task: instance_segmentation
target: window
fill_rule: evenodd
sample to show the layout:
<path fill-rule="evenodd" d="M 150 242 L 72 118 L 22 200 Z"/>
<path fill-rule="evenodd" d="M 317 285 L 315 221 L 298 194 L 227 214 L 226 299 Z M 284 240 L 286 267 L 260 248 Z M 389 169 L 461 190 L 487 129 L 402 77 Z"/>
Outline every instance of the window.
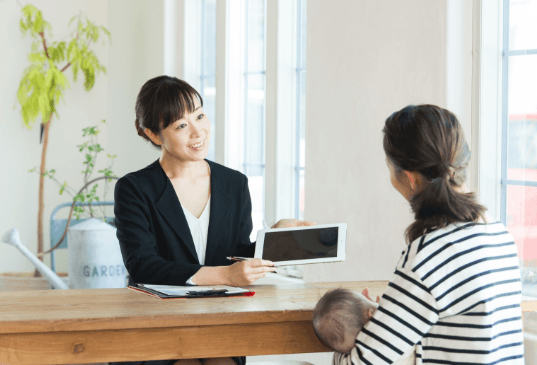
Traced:
<path fill-rule="evenodd" d="M 537 12 L 537 0 L 504 0 L 503 7 L 504 25 L 503 29 L 502 102 L 501 189 L 500 208 L 500 218 L 514 237 L 517 245 L 522 269 L 524 295 L 537 296 L 537 123 L 537 24 L 534 16 Z"/>
<path fill-rule="evenodd" d="M 202 96 L 204 103 L 204 110 L 211 123 L 211 131 L 208 155 L 207 159 L 214 161 L 215 157 L 216 101 L 216 6 L 217 0 L 186 0 L 185 3 L 185 39 L 184 80 L 191 84 Z"/>
<path fill-rule="evenodd" d="M 250 192 L 252 200 L 252 218 L 254 227 L 251 238 L 255 240 L 257 231 L 263 229 L 264 215 L 264 183 L 265 161 L 265 80 L 266 66 L 265 62 L 266 36 L 266 0 L 248 0 L 243 3 L 245 8 L 244 29 L 244 95 L 244 116 L 243 125 L 244 145 L 243 172 L 248 176 Z"/>
<path fill-rule="evenodd" d="M 184 0 L 184 20 L 176 22 L 182 26 L 184 73 L 182 77 L 199 91 L 204 99 L 205 110 L 212 124 L 209 158 L 247 175 L 252 202 L 253 231 L 251 237 L 253 241 L 265 222 L 270 225 L 283 218 L 303 217 L 304 168 L 305 74 L 306 0 L 236 0 L 230 1 L 208 0 Z"/>
<path fill-rule="evenodd" d="M 523 287 L 523 295 L 537 296 L 537 203 L 537 25 L 532 18 L 532 14 L 537 14 L 537 0 L 492 0 L 482 3 L 479 15 L 479 28 L 481 43 L 479 47 L 479 87 L 475 89 L 479 97 L 479 144 L 477 151 L 479 162 L 478 187 L 480 200 L 488 209 L 487 214 L 493 218 L 502 221 L 513 236 L 518 249 Z"/>

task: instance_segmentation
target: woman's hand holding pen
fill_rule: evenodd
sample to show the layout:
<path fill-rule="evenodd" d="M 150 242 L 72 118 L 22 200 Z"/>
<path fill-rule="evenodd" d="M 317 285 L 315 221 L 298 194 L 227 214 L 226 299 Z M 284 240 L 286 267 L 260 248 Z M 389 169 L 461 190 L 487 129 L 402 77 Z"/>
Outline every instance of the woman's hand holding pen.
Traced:
<path fill-rule="evenodd" d="M 227 267 L 227 282 L 232 286 L 238 286 L 251 285 L 257 280 L 265 276 L 267 272 L 274 272 L 274 264 L 270 261 L 256 258 L 254 259 L 244 260 Z"/>

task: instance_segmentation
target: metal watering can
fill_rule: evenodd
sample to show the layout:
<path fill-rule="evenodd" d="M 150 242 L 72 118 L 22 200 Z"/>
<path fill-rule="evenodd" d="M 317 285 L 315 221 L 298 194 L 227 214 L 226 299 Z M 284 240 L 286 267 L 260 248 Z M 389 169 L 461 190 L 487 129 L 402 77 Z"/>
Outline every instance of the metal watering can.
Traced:
<path fill-rule="evenodd" d="M 21 243 L 18 230 L 14 228 L 3 236 L 3 242 L 11 244 L 16 247 L 35 265 L 37 269 L 55 289 L 118 288 L 126 287 L 127 272 L 124 266 L 118 241 L 116 237 L 116 228 L 98 219 L 89 219 L 68 229 L 68 264 L 69 286 L 25 247 Z"/>

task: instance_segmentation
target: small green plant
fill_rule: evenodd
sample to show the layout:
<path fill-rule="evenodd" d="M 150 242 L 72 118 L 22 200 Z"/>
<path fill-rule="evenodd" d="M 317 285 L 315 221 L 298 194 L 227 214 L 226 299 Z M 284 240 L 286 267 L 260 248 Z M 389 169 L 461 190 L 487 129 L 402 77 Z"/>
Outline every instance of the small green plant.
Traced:
<path fill-rule="evenodd" d="M 20 28 L 23 36 L 28 34 L 34 39 L 28 57 L 30 64 L 23 72 L 17 94 L 17 99 L 21 106 L 21 115 L 25 126 L 30 129 L 40 116 L 40 141 L 43 145 L 41 156 L 38 205 L 37 237 L 38 241 L 37 246 L 38 254 L 43 252 L 44 181 L 46 176 L 54 176 L 55 170 L 46 171 L 46 157 L 50 127 L 54 114 L 58 118 L 58 107 L 69 84 L 65 72 L 69 67 L 73 72 L 73 79 L 76 83 L 80 71 L 84 78 L 84 86 L 87 91 L 91 90 L 95 84 L 96 76 L 107 71 L 99 61 L 92 49 L 92 45 L 103 39 L 103 34 L 110 39 L 110 32 L 105 28 L 94 24 L 82 14 L 75 16 L 70 20 L 69 25 L 72 29 L 69 39 L 51 42 L 51 26 L 43 17 L 42 12 L 32 5 L 25 5 L 22 9 Z M 35 274 L 40 275 L 36 269 Z"/>
<path fill-rule="evenodd" d="M 70 222 L 73 215 L 78 221 L 81 217 L 81 214 L 85 214 L 89 217 L 94 217 L 95 211 L 90 203 L 102 201 L 97 193 L 98 186 L 97 181 L 104 180 L 103 201 L 106 201 L 106 196 L 108 192 L 110 181 L 119 179 L 113 173 L 112 168 L 116 155 L 107 154 L 107 158 L 111 161 L 108 166 L 98 171 L 102 175 L 92 179 L 91 178 L 94 172 L 97 158 L 99 154 L 104 151 L 97 139 L 100 132 L 99 128 L 100 123 L 106 123 L 104 119 L 98 124 L 82 129 L 82 137 L 89 137 L 89 139 L 77 146 L 78 150 L 84 155 L 83 160 L 84 170 L 80 170 L 84 177 L 83 186 L 77 191 L 70 187 L 65 180 L 62 184 L 56 177 L 56 169 L 46 170 L 41 178 L 47 177 L 56 183 L 59 187 L 59 194 L 62 195 L 65 193 L 70 194 L 73 200 L 64 232 L 58 242 L 50 249 L 44 252 L 38 253 L 37 257 L 42 257 L 47 254 L 58 248 L 66 237 Z M 105 206 L 99 205 L 102 215 L 101 219 L 106 222 L 106 217 Z M 37 172 L 37 168 L 33 168 L 28 172 Z M 88 203 L 88 205 L 77 205 L 77 203 Z"/>
<path fill-rule="evenodd" d="M 47 177 L 56 183 L 59 187 L 59 195 L 66 193 L 73 197 L 73 202 L 88 203 L 88 206 L 74 205 L 73 212 L 74 217 L 79 220 L 82 214 L 86 214 L 90 217 L 94 217 L 95 212 L 90 203 L 102 201 L 97 194 L 98 183 L 91 181 L 100 180 L 104 180 L 103 202 L 105 201 L 109 188 L 109 182 L 118 177 L 113 174 L 112 168 L 116 155 L 107 154 L 107 158 L 110 160 L 110 164 L 97 172 L 103 175 L 99 178 L 91 180 L 95 168 L 97 157 L 104 149 L 98 142 L 98 134 L 100 133 L 99 124 L 107 122 L 103 120 L 98 124 L 82 129 L 82 137 L 89 137 L 89 139 L 77 146 L 79 152 L 83 154 L 83 163 L 84 169 L 80 171 L 84 176 L 83 187 L 77 191 L 70 187 L 66 181 L 60 182 L 56 177 L 56 169 L 46 170 L 42 177 Z M 105 206 L 100 206 L 103 222 L 105 219 Z M 37 172 L 37 168 L 35 167 L 28 172 Z"/>

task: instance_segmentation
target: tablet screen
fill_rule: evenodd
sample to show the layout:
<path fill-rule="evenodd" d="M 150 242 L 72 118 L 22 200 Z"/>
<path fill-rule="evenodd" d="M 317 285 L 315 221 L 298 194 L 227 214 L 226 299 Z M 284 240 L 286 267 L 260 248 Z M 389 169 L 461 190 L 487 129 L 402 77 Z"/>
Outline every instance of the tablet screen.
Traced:
<path fill-rule="evenodd" d="M 332 228 L 307 229 L 292 231 L 270 232 L 265 233 L 262 258 L 273 262 L 323 258 L 337 257 L 338 247 L 338 227 Z"/>

